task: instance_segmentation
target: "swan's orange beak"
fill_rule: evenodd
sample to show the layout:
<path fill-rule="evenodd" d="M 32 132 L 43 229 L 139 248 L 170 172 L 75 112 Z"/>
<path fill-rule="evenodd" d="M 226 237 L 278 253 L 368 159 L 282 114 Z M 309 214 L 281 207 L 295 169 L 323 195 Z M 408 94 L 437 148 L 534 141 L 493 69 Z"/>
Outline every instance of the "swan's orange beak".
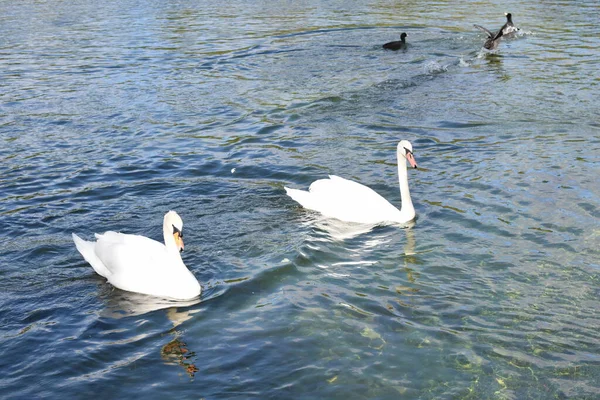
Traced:
<path fill-rule="evenodd" d="M 406 156 L 407 159 L 412 168 L 417 168 L 417 164 L 415 159 L 413 153 L 409 151 L 407 151 Z"/>
<path fill-rule="evenodd" d="M 179 232 L 175 232 L 173 235 L 175 240 L 176 245 L 180 252 L 182 252 L 184 249 L 184 244 L 182 236 Z"/>

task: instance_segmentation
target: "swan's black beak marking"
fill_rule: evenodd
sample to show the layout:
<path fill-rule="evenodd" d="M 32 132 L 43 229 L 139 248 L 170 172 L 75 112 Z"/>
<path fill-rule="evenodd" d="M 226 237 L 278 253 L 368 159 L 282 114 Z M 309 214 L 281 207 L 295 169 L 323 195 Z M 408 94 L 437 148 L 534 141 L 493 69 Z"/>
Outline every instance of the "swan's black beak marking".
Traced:
<path fill-rule="evenodd" d="M 406 148 L 403 149 L 405 149 L 406 157 L 410 164 L 413 168 L 417 169 L 418 167 L 414 158 L 414 155 L 412 151 Z"/>
<path fill-rule="evenodd" d="M 178 228 L 173 225 L 173 233 L 177 245 L 180 246 L 179 250 L 181 253 L 184 249 L 183 237 L 183 233 Z"/>
<path fill-rule="evenodd" d="M 179 229 L 173 225 L 173 234 L 177 234 L 180 236 L 178 237 L 183 237 L 183 235 Z"/>

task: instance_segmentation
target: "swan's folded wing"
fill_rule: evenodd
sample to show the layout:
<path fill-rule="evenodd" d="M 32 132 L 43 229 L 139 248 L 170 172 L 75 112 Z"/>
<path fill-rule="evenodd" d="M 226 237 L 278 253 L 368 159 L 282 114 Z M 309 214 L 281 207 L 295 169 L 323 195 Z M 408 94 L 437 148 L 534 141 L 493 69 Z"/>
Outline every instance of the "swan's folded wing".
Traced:
<path fill-rule="evenodd" d="M 367 204 L 371 204 L 376 203 L 382 200 L 388 202 L 382 196 L 370 188 L 362 184 L 334 175 L 329 175 L 329 179 L 323 179 L 313 182 L 309 188 L 309 192 L 321 197 L 321 196 L 325 196 L 330 199 L 338 199 L 338 201 L 349 202 L 359 202 Z"/>
<path fill-rule="evenodd" d="M 385 220 L 385 215 L 392 213 L 398 212 L 397 208 L 390 204 L 386 199 L 370 188 L 362 184 L 339 177 L 331 174 L 328 179 L 324 179 L 313 182 L 309 189 L 314 207 L 309 207 L 328 216 L 346 221 L 365 223 L 370 223 Z"/>
<path fill-rule="evenodd" d="M 96 255 L 103 263 L 112 275 L 129 274 L 136 274 L 141 271 L 152 272 L 147 269 L 160 264 L 163 258 L 166 258 L 165 246 L 158 242 L 143 236 L 118 233 L 110 231 L 100 235 L 96 234 L 97 240 L 95 248 Z"/>
<path fill-rule="evenodd" d="M 138 248 L 144 248 L 150 251 L 164 251 L 165 247 L 162 243 L 144 236 L 131 234 L 126 234 L 112 231 L 108 231 L 102 234 L 94 234 L 100 244 L 100 242 L 104 245 L 119 245 L 130 246 Z"/>
<path fill-rule="evenodd" d="M 92 267 L 98 274 L 106 278 L 108 278 L 112 273 L 106 268 L 101 259 L 98 258 L 95 251 L 96 242 L 88 241 L 82 239 L 78 236 L 72 232 L 72 237 L 77 249 L 83 257 Z"/>

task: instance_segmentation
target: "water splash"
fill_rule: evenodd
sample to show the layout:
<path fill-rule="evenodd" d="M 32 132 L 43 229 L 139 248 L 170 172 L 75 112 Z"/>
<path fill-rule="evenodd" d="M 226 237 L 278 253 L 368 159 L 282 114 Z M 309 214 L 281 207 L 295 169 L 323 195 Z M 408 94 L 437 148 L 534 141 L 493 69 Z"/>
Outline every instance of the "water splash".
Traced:
<path fill-rule="evenodd" d="M 448 65 L 443 65 L 436 61 L 430 61 L 424 65 L 424 72 L 427 74 L 433 75 L 443 73 L 448 71 Z"/>

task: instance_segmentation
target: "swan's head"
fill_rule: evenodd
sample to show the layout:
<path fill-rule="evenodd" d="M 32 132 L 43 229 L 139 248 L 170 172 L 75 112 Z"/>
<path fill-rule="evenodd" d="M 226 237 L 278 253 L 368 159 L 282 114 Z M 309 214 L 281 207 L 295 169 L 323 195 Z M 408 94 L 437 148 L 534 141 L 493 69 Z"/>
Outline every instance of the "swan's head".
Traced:
<path fill-rule="evenodd" d="M 182 231 L 183 227 L 183 223 L 181 217 L 174 211 L 169 211 L 165 216 L 164 221 L 164 225 L 166 229 L 172 229 L 172 234 L 174 238 L 177 248 L 180 252 L 184 250 L 183 234 Z"/>
<path fill-rule="evenodd" d="M 407 160 L 412 168 L 417 168 L 417 164 L 413 154 L 412 145 L 409 141 L 405 140 L 401 140 L 403 141 L 400 141 L 397 148 L 398 158 L 398 159 L 402 159 L 399 157 L 401 156 Z"/>
<path fill-rule="evenodd" d="M 512 23 L 512 14 L 510 13 L 505 13 L 505 15 L 507 19 L 507 21 Z"/>
<path fill-rule="evenodd" d="M 401 35 L 401 40 L 404 40 L 407 36 L 407 34 L 403 32 Z"/>

